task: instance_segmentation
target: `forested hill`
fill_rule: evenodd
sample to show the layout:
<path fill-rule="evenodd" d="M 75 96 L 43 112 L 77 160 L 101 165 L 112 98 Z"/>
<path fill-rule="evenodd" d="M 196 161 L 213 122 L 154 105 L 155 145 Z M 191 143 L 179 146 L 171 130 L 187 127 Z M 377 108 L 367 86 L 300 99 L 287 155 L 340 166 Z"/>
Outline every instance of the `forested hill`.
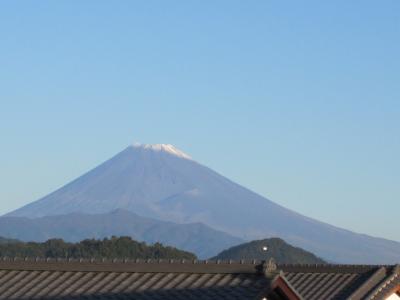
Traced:
<path fill-rule="evenodd" d="M 165 246 L 159 243 L 151 245 L 133 240 L 129 237 L 111 237 L 113 238 L 100 240 L 90 239 L 84 240 L 78 243 L 69 243 L 65 242 L 61 239 L 51 239 L 43 243 L 30 242 L 26 243 L 17 241 L 13 242 L 0 242 L 0 256 L 15 257 L 38 257 L 61 258 L 101 258 L 154 259 L 196 259 L 195 255 L 189 252 L 183 251 L 176 248 Z"/>
<path fill-rule="evenodd" d="M 0 238 L 0 245 L 3 244 L 15 243 L 19 241 L 18 240 L 5 238 L 1 237 Z"/>
<path fill-rule="evenodd" d="M 277 263 L 284 264 L 322 264 L 327 263 L 313 254 L 300 248 L 291 245 L 279 238 L 269 238 L 271 239 L 258 240 L 236 246 L 223 251 L 212 259 L 230 260 L 229 259 L 235 260 L 248 259 L 266 260 L 273 258 Z"/>

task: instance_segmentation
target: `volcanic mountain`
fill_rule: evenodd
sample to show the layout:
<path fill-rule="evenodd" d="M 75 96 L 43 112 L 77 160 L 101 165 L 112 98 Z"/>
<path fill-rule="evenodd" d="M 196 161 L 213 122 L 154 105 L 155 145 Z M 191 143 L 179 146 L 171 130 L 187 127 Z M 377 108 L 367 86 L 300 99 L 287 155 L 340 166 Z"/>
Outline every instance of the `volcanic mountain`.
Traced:
<path fill-rule="evenodd" d="M 400 243 L 351 232 L 304 216 L 279 205 L 233 182 L 212 170 L 196 162 L 188 155 L 171 145 L 162 144 L 152 145 L 131 145 L 109 160 L 58 190 L 41 199 L 8 214 L 8 216 L 33 218 L 73 213 L 90 214 L 103 214 L 119 209 L 127 210 L 141 216 L 178 223 L 203 223 L 213 228 L 247 240 L 271 237 L 279 237 L 294 245 L 307 250 L 328 261 L 347 263 L 391 263 L 400 262 Z"/>

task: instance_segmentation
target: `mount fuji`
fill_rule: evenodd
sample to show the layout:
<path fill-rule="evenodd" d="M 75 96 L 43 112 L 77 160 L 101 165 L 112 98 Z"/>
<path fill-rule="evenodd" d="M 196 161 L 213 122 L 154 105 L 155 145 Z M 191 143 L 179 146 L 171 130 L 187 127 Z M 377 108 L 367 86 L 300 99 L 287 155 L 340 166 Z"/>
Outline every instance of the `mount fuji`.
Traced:
<path fill-rule="evenodd" d="M 74 213 L 85 214 L 104 214 L 120 209 L 126 210 L 143 217 L 183 224 L 192 223 L 202 223 L 217 230 L 245 240 L 279 237 L 294 245 L 312 252 L 328 261 L 344 263 L 400 263 L 400 243 L 356 233 L 309 218 L 281 206 L 239 185 L 210 169 L 198 163 L 187 154 L 171 145 L 164 144 L 146 145 L 134 144 L 99 166 L 47 196 L 10 213 L 5 217 L 17 217 L 36 218 Z"/>

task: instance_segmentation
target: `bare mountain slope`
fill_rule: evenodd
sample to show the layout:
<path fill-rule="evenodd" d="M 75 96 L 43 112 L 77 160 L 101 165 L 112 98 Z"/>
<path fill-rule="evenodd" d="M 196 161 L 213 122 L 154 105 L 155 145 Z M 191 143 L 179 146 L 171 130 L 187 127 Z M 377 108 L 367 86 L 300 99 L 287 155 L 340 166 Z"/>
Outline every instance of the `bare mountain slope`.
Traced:
<path fill-rule="evenodd" d="M 13 212 L 8 216 L 38 217 L 76 212 L 93 214 L 98 213 L 106 213 L 119 208 L 125 209 L 144 216 L 181 223 L 200 222 L 233 235 L 249 240 L 277 236 L 296 246 L 306 249 L 327 260 L 345 263 L 391 263 L 400 262 L 400 243 L 355 233 L 323 223 L 296 213 L 277 204 L 235 183 L 193 160 L 186 154 L 172 146 L 162 145 L 137 145 L 131 146 L 104 163 L 53 193 Z"/>

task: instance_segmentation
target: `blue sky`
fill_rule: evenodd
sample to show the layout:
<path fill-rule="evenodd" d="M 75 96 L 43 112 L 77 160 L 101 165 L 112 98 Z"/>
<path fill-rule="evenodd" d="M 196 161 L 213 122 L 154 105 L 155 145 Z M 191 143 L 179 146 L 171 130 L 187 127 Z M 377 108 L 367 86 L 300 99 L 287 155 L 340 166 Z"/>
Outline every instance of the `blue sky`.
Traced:
<path fill-rule="evenodd" d="M 0 5 L 0 215 L 47 194 L 112 156 L 133 142 L 173 144 L 204 164 L 280 204 L 314 218 L 356 231 L 400 241 L 399 221 L 400 201 L 400 1 L 235 1 L 3 1 Z"/>

